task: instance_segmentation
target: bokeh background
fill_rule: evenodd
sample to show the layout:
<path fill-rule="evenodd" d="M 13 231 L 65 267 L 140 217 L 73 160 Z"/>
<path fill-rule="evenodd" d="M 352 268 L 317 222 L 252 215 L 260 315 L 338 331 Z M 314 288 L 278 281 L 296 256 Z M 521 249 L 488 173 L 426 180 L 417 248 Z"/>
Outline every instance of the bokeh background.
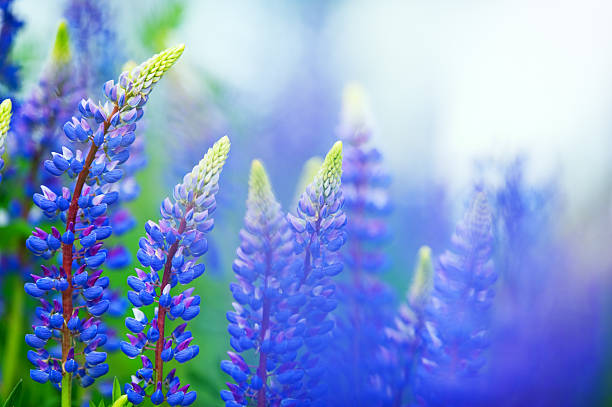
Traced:
<path fill-rule="evenodd" d="M 138 176 L 142 193 L 131 205 L 139 226 L 121 239 L 135 252 L 144 221 L 158 218 L 158 204 L 219 136 L 226 134 L 232 139 L 232 151 L 221 180 L 216 226 L 206 261 L 209 273 L 196 284 L 203 303 L 201 315 L 192 323 L 201 351 L 197 359 L 183 369 L 200 393 L 200 405 L 222 405 L 217 393 L 227 379 L 218 366 L 229 346 L 225 318 L 231 302 L 228 284 L 247 192 L 248 170 L 252 159 L 260 158 L 266 165 L 276 192 L 285 209 L 294 204 L 296 186 L 303 163 L 310 157 L 324 154 L 336 139 L 344 86 L 357 81 L 367 92 L 374 127 L 373 142 L 382 153 L 392 180 L 390 194 L 394 209 L 389 221 L 392 238 L 386 248 L 391 264 L 382 278 L 391 284 L 400 302 L 410 281 L 418 248 L 426 243 L 438 254 L 445 246 L 475 182 L 484 181 L 496 188 L 504 183 L 504 169 L 520 160 L 526 189 L 547 195 L 545 210 L 531 214 L 539 243 L 530 247 L 531 267 L 520 271 L 530 289 L 516 300 L 522 310 L 507 318 L 526 318 L 519 338 L 530 344 L 517 356 L 512 349 L 496 349 L 507 357 L 527 362 L 503 371 L 517 387 L 534 396 L 532 405 L 612 405 L 612 299 L 612 196 L 610 138 L 612 129 L 612 3 L 604 1 L 496 1 L 265 1 L 155 1 L 139 2 L 108 1 L 108 26 L 114 28 L 122 59 L 140 61 L 167 46 L 185 42 L 185 55 L 157 90 L 146 117 L 147 166 Z M 23 93 L 28 93 L 43 66 L 65 8 L 61 1 L 17 0 L 14 11 L 26 22 L 13 51 L 22 66 Z M 113 355 L 113 371 L 125 381 L 138 363 Z M 111 275 L 114 287 L 123 287 L 132 266 Z M 32 401 L 54 406 L 49 397 L 32 395 Z M 539 249 L 543 241 L 555 245 L 555 250 Z"/>

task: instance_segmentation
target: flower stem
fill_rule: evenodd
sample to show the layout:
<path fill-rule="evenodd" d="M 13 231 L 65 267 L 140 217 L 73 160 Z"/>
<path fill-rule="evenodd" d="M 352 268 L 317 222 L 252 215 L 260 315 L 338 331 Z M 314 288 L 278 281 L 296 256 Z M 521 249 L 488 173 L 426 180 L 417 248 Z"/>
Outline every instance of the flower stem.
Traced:
<path fill-rule="evenodd" d="M 73 311 L 72 298 L 73 294 L 72 277 L 73 247 L 75 243 L 69 244 L 62 243 L 62 267 L 67 279 L 69 287 L 62 294 L 63 317 L 65 322 L 62 328 L 62 362 L 66 362 L 68 353 L 72 344 L 70 332 L 67 326 L 67 321 L 71 318 Z M 92 142 L 91 147 L 87 155 L 83 168 L 79 174 L 76 181 L 67 215 L 66 223 L 66 227 L 74 229 L 78 210 L 78 200 L 80 196 L 91 166 L 95 158 L 98 147 Z M 115 105 L 113 110 L 103 125 L 103 134 L 107 133 L 112 117 L 117 113 L 119 109 L 118 105 Z M 65 396 L 62 390 L 62 398 Z"/>
<path fill-rule="evenodd" d="M 25 298 L 25 292 L 23 288 L 23 282 L 20 275 L 11 275 L 12 299 L 9 311 L 7 325 L 11 328 L 7 330 L 7 335 L 4 353 L 3 376 L 3 387 L 2 392 L 5 397 L 11 392 L 15 383 L 16 370 L 18 365 L 17 363 L 21 354 L 21 345 L 24 333 L 23 320 L 23 309 Z"/>
<path fill-rule="evenodd" d="M 69 373 L 65 373 L 62 380 L 61 385 L 61 407 L 72 407 L 71 399 L 72 387 L 72 375 Z"/>
<path fill-rule="evenodd" d="M 163 362 L 161 358 L 161 354 L 163 350 L 165 330 L 165 322 L 166 308 L 162 307 L 159 307 L 157 319 L 159 338 L 157 341 L 155 352 L 155 363 L 156 381 L 158 382 L 163 380 Z M 162 278 L 162 282 L 160 290 L 160 295 L 164 288 L 170 282 L 172 265 L 172 260 L 178 249 L 179 241 L 178 239 L 169 249 L 166 261 L 164 267 L 164 273 Z M 183 233 L 186 227 L 186 221 L 184 217 L 181 220 L 178 231 L 179 235 Z M 185 213 L 189 212 L 193 206 L 188 204 Z"/>

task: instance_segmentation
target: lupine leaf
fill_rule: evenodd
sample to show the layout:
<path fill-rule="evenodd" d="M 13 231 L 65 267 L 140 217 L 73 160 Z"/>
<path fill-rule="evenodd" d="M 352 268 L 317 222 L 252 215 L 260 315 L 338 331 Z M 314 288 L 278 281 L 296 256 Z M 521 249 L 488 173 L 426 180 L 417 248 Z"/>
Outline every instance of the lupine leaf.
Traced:
<path fill-rule="evenodd" d="M 22 385 L 23 381 L 19 379 L 19 381 L 15 386 L 5 401 L 3 405 L 3 407 L 20 407 L 21 405 Z"/>
<path fill-rule="evenodd" d="M 121 386 L 117 378 L 118 377 L 114 377 L 112 393 L 112 400 L 114 401 L 118 400 L 121 396 L 122 394 L 121 390 Z"/>

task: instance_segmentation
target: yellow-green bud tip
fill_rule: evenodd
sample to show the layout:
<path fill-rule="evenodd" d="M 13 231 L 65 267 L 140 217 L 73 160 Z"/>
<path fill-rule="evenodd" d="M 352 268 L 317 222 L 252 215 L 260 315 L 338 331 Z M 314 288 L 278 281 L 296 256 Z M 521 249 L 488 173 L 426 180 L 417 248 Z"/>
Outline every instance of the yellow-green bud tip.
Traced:
<path fill-rule="evenodd" d="M 249 183 L 249 200 L 258 201 L 273 199 L 273 195 L 270 182 L 268 176 L 262 163 L 258 160 L 252 160 Z"/>
<path fill-rule="evenodd" d="M 71 57 L 70 46 L 70 40 L 68 28 L 66 21 L 62 21 L 59 25 L 57 31 L 52 53 L 52 57 L 54 62 L 58 64 L 65 64 L 69 62 Z"/>
<path fill-rule="evenodd" d="M 342 141 L 337 141 L 332 147 L 326 156 L 317 176 L 315 179 L 316 184 L 321 189 L 324 196 L 326 198 L 332 195 L 332 192 L 336 191 L 340 186 L 342 170 Z"/>
<path fill-rule="evenodd" d="M 342 161 L 343 157 L 342 150 L 343 146 L 342 141 L 337 141 L 332 147 L 326 156 L 323 164 L 323 168 L 326 174 L 330 177 L 335 177 L 340 178 L 342 171 Z"/>
<path fill-rule="evenodd" d="M 12 113 L 12 103 L 10 99 L 5 99 L 0 105 L 0 148 L 2 148 L 4 144 L 4 141 L 8 132 L 10 125 L 10 121 Z"/>
<path fill-rule="evenodd" d="M 420 308 L 424 306 L 432 287 L 433 281 L 433 266 L 431 256 L 431 250 L 428 246 L 423 246 L 419 249 L 418 256 L 417 266 L 415 270 L 412 283 L 409 290 L 408 296 L 411 307 L 416 308 Z"/>

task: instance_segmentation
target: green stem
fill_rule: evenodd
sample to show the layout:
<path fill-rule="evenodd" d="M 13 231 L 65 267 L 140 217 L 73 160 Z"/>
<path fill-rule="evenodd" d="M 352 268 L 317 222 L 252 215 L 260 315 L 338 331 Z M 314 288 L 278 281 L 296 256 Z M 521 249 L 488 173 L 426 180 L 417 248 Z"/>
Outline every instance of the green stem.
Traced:
<path fill-rule="evenodd" d="M 71 374 L 65 373 L 62 380 L 61 387 L 61 407 L 72 407 L 71 397 L 72 389 L 72 379 Z"/>
<path fill-rule="evenodd" d="M 21 356 L 21 346 L 24 334 L 23 319 L 23 308 L 25 300 L 25 292 L 23 288 L 23 281 L 19 275 L 12 275 L 11 280 L 12 300 L 10 304 L 10 309 L 8 310 L 7 333 L 4 356 L 3 373 L 3 390 L 2 392 L 5 397 L 11 392 L 15 383 L 16 371 Z"/>

